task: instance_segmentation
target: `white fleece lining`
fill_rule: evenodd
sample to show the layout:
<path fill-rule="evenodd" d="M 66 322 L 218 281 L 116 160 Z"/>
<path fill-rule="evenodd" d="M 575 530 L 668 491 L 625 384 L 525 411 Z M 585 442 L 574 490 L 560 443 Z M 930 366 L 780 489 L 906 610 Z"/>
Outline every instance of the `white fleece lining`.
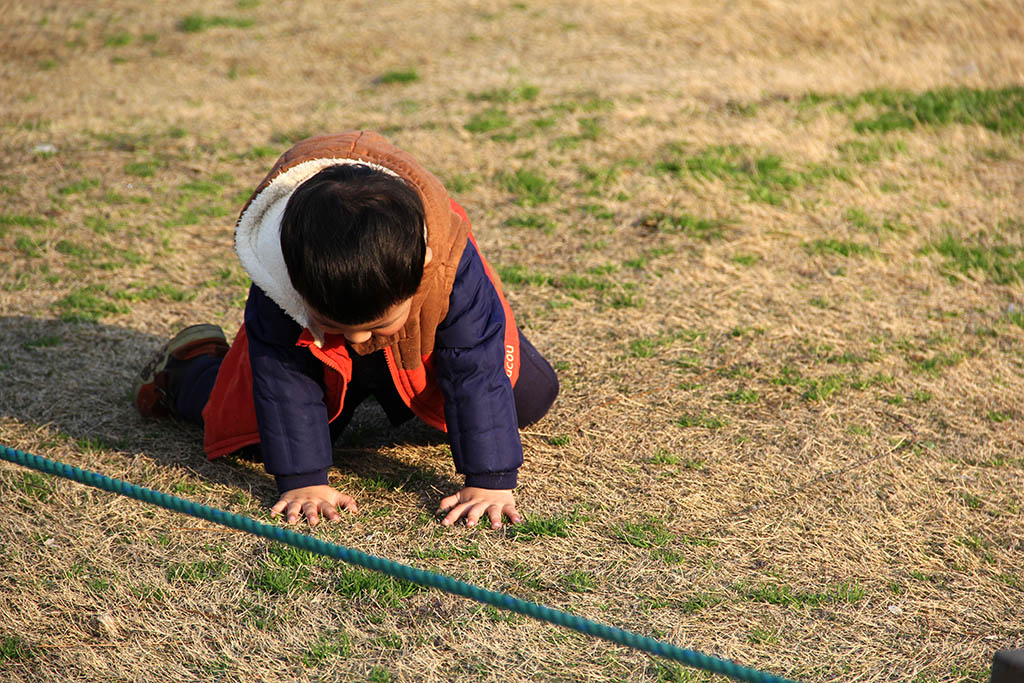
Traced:
<path fill-rule="evenodd" d="M 324 333 L 312 320 L 306 303 L 291 283 L 280 244 L 281 222 L 288 200 L 298 186 L 327 166 L 361 164 L 400 178 L 394 171 L 378 164 L 354 158 L 319 158 L 300 163 L 275 177 L 252 201 L 240 217 L 235 230 L 235 249 L 241 263 L 255 285 L 261 289 L 297 323 L 311 332 L 317 345 L 323 347 Z"/>

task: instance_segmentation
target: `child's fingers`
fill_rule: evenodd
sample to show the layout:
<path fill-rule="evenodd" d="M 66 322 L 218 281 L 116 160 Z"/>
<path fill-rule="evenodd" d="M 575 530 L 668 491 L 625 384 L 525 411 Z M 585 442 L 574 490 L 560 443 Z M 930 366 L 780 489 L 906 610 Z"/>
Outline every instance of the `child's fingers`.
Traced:
<path fill-rule="evenodd" d="M 305 516 L 310 526 L 315 526 L 319 521 L 318 510 L 319 512 L 319 506 L 317 501 L 307 501 L 302 504 L 302 512 Z"/>
<path fill-rule="evenodd" d="M 442 525 L 449 526 L 462 517 L 471 506 L 471 503 L 462 503 L 452 508 L 451 510 L 442 521 Z"/>
<path fill-rule="evenodd" d="M 487 510 L 489 506 L 487 503 L 478 502 L 472 504 L 466 514 L 466 525 L 470 527 L 476 526 L 476 525 L 480 518 Z"/>
<path fill-rule="evenodd" d="M 346 495 L 342 495 L 338 502 L 338 506 L 347 511 L 353 514 L 358 514 L 358 508 L 354 498 Z"/>
<path fill-rule="evenodd" d="M 282 499 L 276 503 L 272 506 L 270 512 L 271 516 L 276 516 L 281 514 L 283 510 L 287 507 L 289 501 Z"/>
<path fill-rule="evenodd" d="M 442 499 L 439 504 L 438 512 L 446 512 L 452 508 L 460 502 L 460 496 L 456 493 Z"/>
<path fill-rule="evenodd" d="M 502 525 L 502 508 L 496 505 L 492 505 L 487 510 L 491 523 L 492 529 L 499 529 Z"/>
<path fill-rule="evenodd" d="M 319 510 L 322 516 L 329 521 L 334 522 L 340 521 L 341 517 L 334 505 L 328 502 L 322 502 L 319 506 Z"/>
<path fill-rule="evenodd" d="M 503 507 L 502 511 L 509 520 L 511 524 L 517 524 L 522 523 L 523 519 L 517 510 L 514 504 L 507 504 Z"/>

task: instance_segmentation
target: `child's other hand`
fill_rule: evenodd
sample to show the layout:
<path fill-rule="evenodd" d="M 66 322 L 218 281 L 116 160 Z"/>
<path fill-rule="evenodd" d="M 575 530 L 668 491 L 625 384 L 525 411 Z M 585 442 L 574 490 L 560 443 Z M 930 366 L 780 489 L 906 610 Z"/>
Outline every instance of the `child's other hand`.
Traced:
<path fill-rule="evenodd" d="M 474 527 L 484 514 L 489 517 L 492 529 L 501 528 L 503 513 L 513 525 L 522 522 L 522 518 L 517 511 L 512 490 L 498 490 L 473 487 L 465 487 L 456 493 L 443 499 L 437 512 L 448 512 L 442 522 L 446 526 L 452 525 L 462 517 L 466 517 L 466 526 Z"/>
<path fill-rule="evenodd" d="M 352 513 L 358 513 L 358 509 L 354 498 L 326 485 L 317 485 L 290 490 L 282 494 L 280 499 L 271 509 L 271 515 L 276 516 L 283 513 L 287 524 L 295 524 L 303 514 L 311 527 L 319 523 L 320 515 L 331 521 L 335 522 L 341 519 L 338 508 L 345 509 Z"/>

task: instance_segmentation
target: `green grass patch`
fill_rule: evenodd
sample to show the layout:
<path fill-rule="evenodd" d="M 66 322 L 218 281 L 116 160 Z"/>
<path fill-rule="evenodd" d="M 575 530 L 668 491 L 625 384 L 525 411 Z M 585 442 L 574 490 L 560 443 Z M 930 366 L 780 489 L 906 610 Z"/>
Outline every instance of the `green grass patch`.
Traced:
<path fill-rule="evenodd" d="M 969 492 L 960 492 L 958 495 L 959 497 L 969 509 L 978 510 L 984 506 L 984 499 L 977 495 Z"/>
<path fill-rule="evenodd" d="M 840 583 L 820 591 L 797 591 L 786 584 L 772 583 L 763 583 L 755 586 L 745 583 L 738 584 L 735 589 L 745 601 L 768 603 L 784 607 L 803 606 L 818 607 L 823 605 L 854 604 L 864 598 L 864 590 L 857 582 L 849 581 Z"/>
<path fill-rule="evenodd" d="M 239 155 L 239 159 L 258 160 L 277 157 L 280 153 L 280 151 L 277 147 L 264 146 L 255 146 L 244 152 Z"/>
<path fill-rule="evenodd" d="M 593 203 L 588 203 L 579 207 L 582 212 L 601 220 L 613 220 L 616 215 L 614 211 L 601 204 Z"/>
<path fill-rule="evenodd" d="M 814 307 L 822 309 L 827 309 L 832 308 L 832 305 L 828 299 L 820 296 L 810 298 L 809 303 Z"/>
<path fill-rule="evenodd" d="M 311 590 L 314 586 L 310 579 L 310 569 L 327 564 L 327 559 L 322 556 L 282 544 L 274 544 L 269 547 L 267 559 L 253 570 L 248 580 L 249 587 L 273 595 L 285 595 L 292 592 L 301 592 Z"/>
<path fill-rule="evenodd" d="M 826 401 L 846 386 L 847 380 L 845 376 L 837 374 L 816 378 L 812 378 L 803 380 L 799 383 L 804 387 L 804 391 L 802 395 L 803 400 L 811 402 L 821 402 Z"/>
<path fill-rule="evenodd" d="M 621 291 L 613 294 L 607 301 L 608 305 L 615 309 L 630 308 L 642 308 L 647 301 L 644 297 L 628 292 Z"/>
<path fill-rule="evenodd" d="M 264 565 L 255 569 L 250 576 L 247 583 L 250 588 L 273 595 L 286 595 L 293 592 L 298 592 L 309 590 L 311 586 L 308 580 L 308 572 L 304 569 L 297 569 L 283 568 Z"/>
<path fill-rule="evenodd" d="M 890 140 L 882 138 L 862 140 L 857 139 L 844 142 L 836 145 L 837 152 L 843 160 L 863 164 L 869 164 L 876 163 L 882 160 L 894 157 L 899 154 L 907 151 L 906 144 L 900 140 Z"/>
<path fill-rule="evenodd" d="M 620 168 L 616 165 L 611 165 L 603 168 L 590 166 L 584 164 L 579 167 L 581 178 L 579 185 L 586 195 L 592 197 L 602 197 L 606 196 L 610 188 L 620 178 Z"/>
<path fill-rule="evenodd" d="M 552 234 L 556 226 L 555 222 L 549 218 L 536 214 L 523 214 L 510 217 L 503 224 L 511 227 L 522 227 L 540 230 L 546 234 Z"/>
<path fill-rule="evenodd" d="M 195 585 L 214 581 L 228 574 L 229 566 L 225 561 L 215 560 L 213 561 L 200 561 L 185 563 L 175 563 L 166 568 L 166 578 L 169 583 L 181 583 Z"/>
<path fill-rule="evenodd" d="M 460 194 L 470 190 L 478 184 L 479 178 L 474 174 L 464 175 L 466 174 L 453 174 L 446 179 L 445 186 L 448 191 L 454 194 Z"/>
<path fill-rule="evenodd" d="M 114 439 L 100 435 L 91 436 L 75 439 L 74 443 L 86 453 L 98 453 L 111 450 L 122 450 L 126 448 L 127 443 L 119 439 Z"/>
<path fill-rule="evenodd" d="M 715 606 L 723 601 L 723 597 L 713 594 L 702 592 L 697 592 L 679 603 L 678 607 L 685 613 L 691 614 Z"/>
<path fill-rule="evenodd" d="M 583 141 L 596 141 L 602 132 L 602 128 L 600 120 L 596 118 L 581 118 L 576 121 L 580 132 L 573 135 L 564 136 L 557 138 L 553 141 L 553 145 L 557 148 L 564 149 L 574 149 Z"/>
<path fill-rule="evenodd" d="M 540 90 L 538 86 L 527 84 L 523 84 L 513 88 L 505 88 L 493 89 L 469 94 L 467 98 L 471 101 L 480 101 L 496 103 L 511 103 L 535 100 L 539 94 Z"/>
<path fill-rule="evenodd" d="M 391 84 L 403 84 L 415 82 L 421 78 L 415 69 L 409 69 L 388 71 L 381 75 L 377 79 L 377 83 L 386 85 Z"/>
<path fill-rule="evenodd" d="M 549 180 L 538 172 L 527 169 L 518 169 L 514 173 L 500 175 L 498 179 L 503 188 L 514 196 L 516 201 L 519 205 L 529 207 L 549 202 L 553 199 L 555 190 L 554 182 Z"/>
<path fill-rule="evenodd" d="M 75 243 L 69 240 L 61 240 L 56 243 L 54 247 L 57 252 L 64 255 L 86 260 L 90 259 L 94 256 L 92 250 L 84 246 Z"/>
<path fill-rule="evenodd" d="M 178 216 L 163 223 L 167 227 L 197 225 L 209 218 L 221 218 L 233 214 L 233 208 L 217 205 L 207 205 L 190 207 L 181 212 Z"/>
<path fill-rule="evenodd" d="M 757 645 L 773 644 L 778 642 L 781 632 L 778 628 L 755 627 L 748 633 L 748 642 Z"/>
<path fill-rule="evenodd" d="M 916 372 L 934 375 L 939 375 L 946 368 L 954 366 L 960 363 L 965 356 L 961 353 L 944 353 L 940 352 L 927 357 L 907 356 L 907 362 L 909 367 Z"/>
<path fill-rule="evenodd" d="M 692 155 L 686 156 L 685 145 L 674 144 L 667 147 L 668 157 L 654 164 L 655 172 L 679 177 L 690 176 L 702 179 L 716 179 L 728 182 L 745 192 L 750 200 L 776 205 L 782 204 L 789 193 L 802 186 L 815 184 L 831 177 L 850 182 L 849 172 L 842 168 L 817 165 L 812 165 L 802 170 L 792 168 L 776 155 L 762 153 L 735 145 L 710 146 Z"/>
<path fill-rule="evenodd" d="M 210 195 L 216 195 L 223 191 L 223 184 L 232 182 L 231 176 L 226 174 L 219 174 L 209 179 L 196 179 L 185 183 L 179 186 L 180 191 L 191 194 Z"/>
<path fill-rule="evenodd" d="M 553 285 L 554 281 L 552 277 L 545 274 L 533 272 L 518 264 L 507 266 L 497 266 L 496 270 L 502 282 L 507 285 Z"/>
<path fill-rule="evenodd" d="M 552 278 L 553 283 L 557 288 L 573 291 L 585 290 L 590 289 L 601 291 L 607 290 L 612 284 L 605 279 L 596 279 L 588 276 L 575 273 L 566 273 Z"/>
<path fill-rule="evenodd" d="M 114 48 L 128 46 L 133 40 L 133 36 L 126 31 L 120 31 L 104 38 L 104 46 Z"/>
<path fill-rule="evenodd" d="M 808 254 L 815 255 L 836 255 L 845 257 L 860 256 L 869 256 L 875 253 L 874 248 L 868 245 L 850 241 L 837 240 L 832 238 L 825 238 L 803 243 L 803 247 Z"/>
<path fill-rule="evenodd" d="M 1024 247 L 1008 243 L 984 244 L 978 239 L 968 240 L 953 234 L 948 234 L 939 240 L 928 245 L 922 249 L 922 254 L 937 253 L 945 259 L 940 271 L 955 283 L 960 277 L 989 281 L 1003 285 L 1020 283 L 1024 278 Z"/>
<path fill-rule="evenodd" d="M 566 591 L 573 592 L 589 592 L 594 590 L 598 584 L 598 580 L 594 575 L 584 571 L 579 570 L 575 570 L 562 575 L 559 579 L 559 582 Z"/>
<path fill-rule="evenodd" d="M 384 666 L 378 665 L 374 665 L 367 675 L 366 683 L 389 683 L 393 680 L 390 672 Z"/>
<path fill-rule="evenodd" d="M 658 449 L 651 457 L 649 460 L 652 464 L 667 465 L 677 465 L 682 462 L 682 458 L 679 456 L 664 449 Z"/>
<path fill-rule="evenodd" d="M 15 238 L 15 248 L 26 256 L 32 258 L 36 258 L 41 256 L 41 248 L 45 242 L 38 240 L 34 240 L 26 236 L 22 235 Z"/>
<path fill-rule="evenodd" d="M 484 110 L 473 115 L 470 119 L 464 126 L 465 129 L 473 133 L 486 133 L 510 126 L 513 122 L 512 118 L 502 109 L 492 107 Z"/>
<path fill-rule="evenodd" d="M 271 608 L 256 603 L 246 598 L 242 598 L 240 601 L 236 611 L 241 622 L 245 625 L 268 631 L 278 628 L 280 620 L 276 612 Z"/>
<path fill-rule="evenodd" d="M 315 132 L 310 128 L 301 127 L 289 130 L 277 130 L 272 133 L 270 137 L 270 141 L 275 144 L 289 147 L 302 140 L 312 137 Z"/>
<path fill-rule="evenodd" d="M 749 388 L 741 388 L 725 395 L 726 400 L 733 403 L 746 404 L 756 404 L 759 400 L 759 395 L 757 391 Z"/>
<path fill-rule="evenodd" d="M 253 20 L 246 18 L 212 15 L 206 15 L 198 13 L 194 13 L 186 16 L 179 21 L 177 25 L 178 30 L 187 33 L 198 33 L 213 28 L 223 27 L 232 28 L 247 28 L 253 25 Z"/>
<path fill-rule="evenodd" d="M 101 318 L 111 315 L 128 313 L 130 309 L 126 306 L 110 300 L 105 285 L 90 285 L 78 289 L 53 303 L 52 308 L 59 312 L 61 320 L 72 322 L 98 322 Z"/>
<path fill-rule="evenodd" d="M 151 161 L 141 161 L 126 163 L 123 169 L 126 174 L 138 177 L 153 177 L 160 166 L 160 162 L 149 160 Z"/>
<path fill-rule="evenodd" d="M 646 337 L 629 341 L 628 347 L 630 355 L 639 358 L 649 358 L 657 354 L 659 350 L 675 341 L 678 337 L 674 335 L 659 335 L 651 337 Z"/>
<path fill-rule="evenodd" d="M 644 548 L 659 548 L 668 544 L 676 537 L 668 530 L 664 521 L 655 517 L 648 517 L 639 522 L 623 522 L 612 529 L 613 537 L 635 547 Z"/>
<path fill-rule="evenodd" d="M 722 238 L 724 234 L 722 229 L 726 222 L 721 220 L 699 218 L 687 213 L 672 214 L 664 212 L 654 212 L 641 219 L 640 224 L 650 229 L 663 233 L 680 233 L 699 240 L 707 242 Z"/>
<path fill-rule="evenodd" d="M 85 192 L 100 185 L 98 178 L 86 178 L 67 184 L 57 189 L 58 194 L 65 196 Z"/>
<path fill-rule="evenodd" d="M 422 549 L 418 549 L 413 552 L 414 556 L 418 559 L 445 560 L 479 558 L 481 555 L 479 545 L 475 543 L 470 543 L 463 547 L 448 545 L 444 547 L 433 547 Z"/>
<path fill-rule="evenodd" d="M 140 288 L 133 285 L 127 289 L 117 292 L 114 296 L 118 299 L 134 302 L 155 300 L 157 299 L 177 302 L 190 301 L 197 295 L 193 292 L 187 292 L 167 283 L 166 285 L 152 285 Z"/>
<path fill-rule="evenodd" d="M 729 422 L 723 417 L 710 416 L 702 413 L 703 414 L 685 414 L 676 420 L 677 425 L 684 428 L 699 427 L 711 430 L 716 430 L 725 427 Z"/>
<path fill-rule="evenodd" d="M 918 92 L 884 89 L 870 90 L 851 97 L 836 99 L 841 108 L 855 112 L 865 106 L 872 108 L 874 114 L 853 120 L 853 128 L 859 133 L 885 133 L 896 130 L 911 130 L 920 125 L 931 126 L 942 126 L 954 124 L 981 126 L 1004 135 L 1011 135 L 1024 130 L 1024 86 L 1012 86 L 999 89 L 977 89 L 965 87 L 947 88 Z"/>
<path fill-rule="evenodd" d="M 19 492 L 33 501 L 42 502 L 46 502 L 52 499 L 54 490 L 52 478 L 44 475 L 31 472 L 19 472 L 10 483 L 10 487 L 14 490 Z"/>
<path fill-rule="evenodd" d="M 25 662 L 35 658 L 38 654 L 37 649 L 28 644 L 24 639 L 17 635 L 4 635 L 0 640 L 0 662 Z"/>
<path fill-rule="evenodd" d="M 39 348 L 48 348 L 57 346 L 63 343 L 63 338 L 59 335 L 50 335 L 23 342 L 22 347 L 26 349 Z"/>
<path fill-rule="evenodd" d="M 567 537 L 571 526 L 583 520 L 577 511 L 566 514 L 554 515 L 549 517 L 531 516 L 521 523 L 507 527 L 508 536 L 520 541 L 531 541 L 541 537 Z"/>
<path fill-rule="evenodd" d="M 371 599 L 385 606 L 392 607 L 398 606 L 403 600 L 418 593 L 426 591 L 425 587 L 369 570 L 339 564 L 337 574 L 332 583 L 332 587 L 335 592 L 350 599 Z"/>
<path fill-rule="evenodd" d="M 294 568 L 313 566 L 319 566 L 330 562 L 324 556 L 291 546 L 284 544 L 275 544 L 270 546 L 268 553 L 269 558 L 273 560 L 278 566 Z"/>
<path fill-rule="evenodd" d="M 1006 314 L 1006 321 L 1011 324 L 1024 329 L 1024 311 L 1015 305 L 1011 304 Z"/>
<path fill-rule="evenodd" d="M 4 228 L 12 226 L 25 227 L 35 227 L 48 226 L 53 224 L 52 220 L 41 217 L 22 214 L 0 214 L 0 228 Z"/>
<path fill-rule="evenodd" d="M 308 668 L 321 665 L 334 658 L 347 658 L 352 652 L 351 638 L 343 631 L 338 630 L 319 635 L 314 643 L 310 645 L 301 658 L 302 664 Z"/>

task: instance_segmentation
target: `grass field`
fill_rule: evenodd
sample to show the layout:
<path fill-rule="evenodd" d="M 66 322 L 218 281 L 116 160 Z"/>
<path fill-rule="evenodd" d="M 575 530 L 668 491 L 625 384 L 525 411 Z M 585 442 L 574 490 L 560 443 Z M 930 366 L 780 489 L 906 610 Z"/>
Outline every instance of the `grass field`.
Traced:
<path fill-rule="evenodd" d="M 1017 0 L 580 2 L 320 2 L 98 0 L 94 2 L 0 3 L 0 443 L 260 519 L 275 499 L 273 481 L 258 467 L 239 460 L 204 461 L 199 432 L 184 424 L 140 420 L 129 402 L 132 377 L 150 353 L 183 325 L 206 320 L 236 330 L 249 282 L 232 254 L 232 228 L 238 209 L 280 152 L 303 136 L 360 127 L 378 130 L 432 168 L 470 215 L 481 250 L 500 271 L 521 326 L 559 370 L 563 390 L 550 416 L 522 433 L 526 456 L 517 496 L 527 523 L 500 531 L 442 527 L 433 514 L 439 499 L 460 487 L 443 435 L 415 425 L 389 431 L 377 405 L 364 406 L 337 451 L 331 482 L 356 497 L 362 513 L 311 532 L 323 538 L 802 681 L 986 682 L 993 651 L 1024 644 L 1024 4 Z M 0 475 L 0 679 L 7 681 L 704 681 L 713 677 L 552 627 L 4 464 Z"/>

